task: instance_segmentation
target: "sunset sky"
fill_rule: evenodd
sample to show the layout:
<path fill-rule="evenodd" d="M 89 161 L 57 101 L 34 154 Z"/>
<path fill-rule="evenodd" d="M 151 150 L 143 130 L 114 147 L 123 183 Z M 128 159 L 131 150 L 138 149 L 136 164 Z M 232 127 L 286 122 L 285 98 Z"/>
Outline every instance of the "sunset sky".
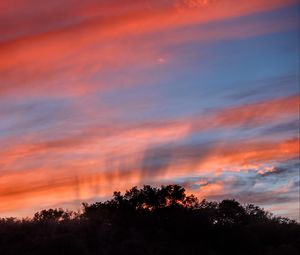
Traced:
<path fill-rule="evenodd" d="M 189 193 L 211 200 L 234 198 L 243 203 L 254 203 L 276 214 L 299 220 L 299 2 L 294 0 L 74 0 L 13 0 L 0 2 L 0 217 L 14 216 L 19 217 L 31 216 L 35 211 L 52 207 L 78 209 L 83 201 L 91 203 L 109 198 L 115 190 L 125 191 L 133 186 L 175 184 L 183 185 Z"/>

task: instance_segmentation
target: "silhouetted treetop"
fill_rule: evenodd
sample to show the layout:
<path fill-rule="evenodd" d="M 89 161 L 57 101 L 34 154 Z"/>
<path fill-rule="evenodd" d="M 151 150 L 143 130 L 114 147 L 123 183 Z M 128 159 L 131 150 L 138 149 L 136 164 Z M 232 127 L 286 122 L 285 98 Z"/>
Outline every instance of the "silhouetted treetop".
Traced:
<path fill-rule="evenodd" d="M 125 192 L 124 196 L 119 192 L 114 192 L 113 200 L 106 201 L 106 204 L 109 204 L 119 206 L 129 206 L 135 209 L 140 209 L 155 210 L 161 208 L 169 207 L 174 206 L 183 206 L 188 207 L 195 206 L 198 200 L 193 196 L 186 196 L 184 188 L 178 185 L 173 185 L 161 186 L 161 188 L 157 188 L 146 185 L 139 189 L 135 187 Z"/>
<path fill-rule="evenodd" d="M 73 217 L 76 217 L 76 213 L 74 212 L 66 211 L 60 208 L 61 209 L 53 209 L 43 210 L 34 214 L 33 220 L 37 222 L 51 221 L 58 222 L 62 221 L 69 220 Z"/>

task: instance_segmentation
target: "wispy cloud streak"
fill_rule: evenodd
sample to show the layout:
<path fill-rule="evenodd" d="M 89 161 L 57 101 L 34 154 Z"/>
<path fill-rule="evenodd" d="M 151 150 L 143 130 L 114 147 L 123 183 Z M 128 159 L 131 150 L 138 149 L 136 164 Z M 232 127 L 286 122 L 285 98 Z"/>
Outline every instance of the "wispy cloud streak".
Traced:
<path fill-rule="evenodd" d="M 203 197 L 218 197 L 240 193 L 246 195 L 246 190 L 235 188 L 239 182 L 246 182 L 253 178 L 246 173 L 254 173 L 258 181 L 260 177 L 268 182 L 273 170 L 285 162 L 293 162 L 299 153 L 298 137 L 296 132 L 299 109 L 299 92 L 294 81 L 298 78 L 296 54 L 299 49 L 291 42 L 296 36 L 298 15 L 293 9 L 299 4 L 294 0 L 257 1 L 209 0 L 140 1 L 130 0 L 121 1 L 67 0 L 59 1 L 16 0 L 0 2 L 0 145 L 0 215 L 27 215 L 34 210 L 54 205 L 68 204 L 74 201 L 102 199 L 110 195 L 113 190 L 123 190 L 135 185 L 175 182 L 185 183 L 189 190 Z M 264 199 L 269 194 L 279 196 L 279 192 L 265 191 L 256 195 L 257 201 L 273 207 L 284 205 Z M 286 193 L 294 198 L 294 187 L 291 181 L 278 186 L 286 188 Z M 241 69 L 252 68 L 253 78 Z M 265 80 L 273 80 L 266 90 Z M 228 172 L 234 176 L 234 180 L 227 177 Z M 230 57 L 228 52 L 235 52 Z"/>

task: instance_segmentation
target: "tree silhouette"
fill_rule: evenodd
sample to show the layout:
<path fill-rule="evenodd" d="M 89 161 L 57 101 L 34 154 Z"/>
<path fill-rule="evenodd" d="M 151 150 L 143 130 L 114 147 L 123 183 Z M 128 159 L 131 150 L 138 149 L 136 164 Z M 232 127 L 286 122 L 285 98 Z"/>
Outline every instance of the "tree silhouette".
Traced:
<path fill-rule="evenodd" d="M 65 220 L 69 220 L 74 213 L 66 211 L 60 208 L 61 209 L 55 209 L 43 210 L 34 214 L 33 220 L 37 222 L 51 221 L 56 222 L 62 221 Z"/>
<path fill-rule="evenodd" d="M 77 213 L 60 209 L 50 209 L 37 212 L 32 219 L 21 219 L 10 218 L 0 219 L 0 255 L 8 255 L 67 254 L 101 254 L 105 255 L 122 254 L 214 254 L 260 254 L 264 255 L 283 254 L 289 255 L 298 254 L 300 247 L 300 227 L 298 223 L 287 218 L 277 217 L 254 204 L 242 205 L 236 200 L 224 200 L 220 202 L 204 200 L 200 202 L 194 195 L 187 195 L 183 187 L 176 185 L 166 185 L 159 188 L 146 185 L 141 188 L 134 187 L 124 193 L 114 191 L 112 199 L 91 204 L 84 203 L 82 213 Z"/>

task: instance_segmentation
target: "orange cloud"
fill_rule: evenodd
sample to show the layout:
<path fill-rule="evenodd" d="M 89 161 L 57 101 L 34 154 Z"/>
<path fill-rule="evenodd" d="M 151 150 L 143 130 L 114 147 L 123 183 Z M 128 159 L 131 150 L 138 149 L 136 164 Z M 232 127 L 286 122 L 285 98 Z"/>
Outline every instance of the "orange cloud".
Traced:
<path fill-rule="evenodd" d="M 198 130 L 200 131 L 209 128 L 209 129 L 221 127 L 223 128 L 227 126 L 254 127 L 267 123 L 275 122 L 292 116 L 297 116 L 299 113 L 299 105 L 300 99 L 299 94 L 292 96 L 274 99 L 269 101 L 265 101 L 227 108 L 223 110 L 207 115 L 209 116 L 199 117 L 199 121 L 196 121 L 192 126 L 192 131 L 194 132 Z"/>
<path fill-rule="evenodd" d="M 76 5 L 67 0 L 63 1 L 48 1 L 18 0 L 0 2 L 0 14 L 5 21 L 5 26 L 0 26 L 1 39 L 0 44 L 0 97 L 10 101 L 12 96 L 16 96 L 26 101 L 28 95 L 34 98 L 41 96 L 75 97 L 109 89 L 139 85 L 159 78 L 153 76 L 148 70 L 174 64 L 172 53 L 165 49 L 171 46 L 192 41 L 202 41 L 236 37 L 248 37 L 282 30 L 294 26 L 291 20 L 259 23 L 255 22 L 233 25 L 229 28 L 222 24 L 213 29 L 205 28 L 204 25 L 267 11 L 297 3 L 297 0 L 250 1 L 218 0 L 139 1 L 127 0 L 116 3 L 112 1 L 93 2 L 83 1 Z M 109 196 L 113 190 L 119 189 L 123 190 L 148 181 L 157 182 L 207 172 L 218 174 L 227 169 L 242 171 L 251 168 L 260 168 L 264 163 L 290 159 L 299 154 L 298 139 L 272 141 L 258 137 L 252 141 L 234 141 L 218 140 L 208 148 L 203 148 L 190 146 L 182 147 L 176 145 L 192 135 L 201 133 L 211 129 L 224 128 L 256 127 L 266 124 L 279 122 L 298 114 L 299 95 L 257 103 L 232 107 L 191 118 L 184 118 L 162 123 L 146 123 L 130 125 L 108 125 L 104 127 L 87 123 L 84 127 L 74 125 L 74 130 L 65 133 L 63 124 L 59 124 L 56 128 L 28 134 L 23 137 L 8 138 L 0 149 L 0 213 L 7 214 L 16 213 L 23 208 L 37 208 L 74 200 Z M 78 111 L 93 120 L 100 116 L 118 116 L 125 112 L 123 104 L 120 110 L 112 110 L 105 107 L 94 109 L 86 106 L 79 100 L 74 103 L 74 112 Z M 211 195 L 222 191 L 222 182 L 203 186 L 203 194 Z M 155 164 L 149 166 L 145 160 L 150 149 L 158 152 L 150 155 Z M 120 70 L 131 74 L 117 77 L 113 75 Z M 159 151 L 165 153 L 167 159 L 160 162 Z M 10 117 L 13 111 L 9 109 L 0 113 Z M 152 175 L 143 174 L 147 167 Z M 197 25 L 198 33 L 193 30 Z M 171 143 L 173 148 L 168 151 Z"/>
<path fill-rule="evenodd" d="M 299 112 L 298 106 L 299 102 L 299 95 L 264 101 L 257 103 L 232 107 L 195 118 L 185 118 L 163 123 L 147 123 L 127 127 L 124 125 L 119 127 L 113 126 L 94 126 L 88 127 L 77 132 L 60 139 L 45 140 L 44 136 L 50 136 L 46 133 L 29 135 L 20 142 L 20 137 L 18 137 L 16 143 L 12 138 L 8 141 L 10 145 L 1 149 L 0 161 L 0 165 L 8 166 L 16 162 L 21 162 L 24 160 L 32 161 L 32 157 L 48 155 L 50 153 L 61 155 L 78 151 L 79 154 L 93 154 L 95 150 L 101 146 L 101 151 L 100 156 L 118 153 L 123 153 L 123 147 L 126 147 L 128 152 L 130 150 L 139 154 L 153 144 L 159 144 L 183 139 L 187 137 L 191 134 L 204 132 L 209 129 L 231 127 L 243 127 L 248 128 L 257 127 L 267 123 L 278 122 L 282 121 L 288 118 L 297 116 Z M 134 140 L 138 141 L 133 144 L 130 142 Z M 92 118 L 95 113 L 90 113 Z M 55 134 L 50 135 L 55 137 Z"/>
<path fill-rule="evenodd" d="M 293 96 L 254 104 L 225 109 L 218 113 L 214 112 L 204 118 L 207 126 L 193 123 L 193 119 L 176 120 L 166 123 L 156 123 L 117 128 L 113 126 L 101 127 L 91 127 L 75 135 L 71 135 L 59 140 L 54 140 L 35 142 L 41 139 L 36 135 L 20 141 L 11 141 L 11 146 L 2 148 L 0 152 L 0 165 L 2 169 L 0 176 L 0 198 L 2 202 L 0 210 L 3 214 L 16 212 L 22 208 L 33 208 L 37 205 L 46 206 L 78 199 L 89 199 L 95 197 L 105 197 L 111 194 L 113 190 L 119 189 L 124 190 L 131 186 L 149 182 L 154 183 L 169 181 L 176 178 L 207 173 L 217 175 L 227 170 L 236 171 L 247 171 L 251 169 L 261 170 L 267 164 L 275 165 L 279 162 L 295 158 L 299 153 L 298 139 L 282 140 L 269 140 L 263 137 L 258 137 L 254 140 L 249 141 L 229 140 L 218 140 L 208 146 L 179 146 L 175 143 L 182 141 L 195 132 L 201 132 L 211 128 L 229 125 L 238 126 L 248 125 L 252 126 L 275 122 L 285 118 L 289 115 L 293 116 L 299 111 L 295 108 L 298 97 Z M 214 184 L 203 189 L 203 194 L 213 194 L 221 190 L 221 184 Z M 150 155 L 150 161 L 144 161 L 150 147 L 156 152 Z M 149 174 L 144 173 L 146 167 L 148 168 Z M 157 165 L 162 158 L 162 165 Z"/>
<path fill-rule="evenodd" d="M 295 157 L 299 154 L 298 139 L 286 141 L 280 143 L 256 144 L 249 145 L 243 144 L 238 144 L 220 149 L 218 153 L 211 155 L 198 163 L 194 161 L 194 165 L 190 164 L 185 164 L 171 163 L 168 169 L 164 172 L 159 172 L 151 176 L 151 179 L 141 179 L 142 175 L 138 165 L 138 160 L 134 165 L 127 164 L 128 168 L 126 171 L 126 160 L 119 163 L 123 169 L 115 165 L 116 169 L 110 169 L 106 171 L 96 170 L 89 169 L 88 164 L 74 160 L 73 164 L 62 165 L 56 169 L 48 168 L 8 172 L 0 176 L 0 197 L 2 202 L 0 210 L 3 214 L 8 211 L 12 212 L 16 209 L 20 208 L 33 207 L 37 205 L 50 206 L 54 204 L 78 199 L 81 200 L 97 197 L 103 197 L 111 195 L 112 191 L 117 190 L 124 190 L 141 183 L 154 182 L 162 182 L 165 180 L 170 180 L 190 174 L 196 175 L 206 173 L 216 174 L 229 169 L 233 171 L 241 171 L 255 168 L 259 169 L 260 164 L 271 162 L 278 160 L 284 160 Z M 222 193 L 222 183 L 214 183 L 204 186 L 199 191 L 202 197 L 211 196 Z"/>
<path fill-rule="evenodd" d="M 45 24 L 41 27 L 53 24 L 54 28 L 28 35 L 0 44 L 0 71 L 2 83 L 0 90 L 0 95 L 15 94 L 20 96 L 30 92 L 34 95 L 41 93 L 48 96 L 53 94 L 59 96 L 63 90 L 65 95 L 76 95 L 100 89 L 105 89 L 120 85 L 101 80 L 92 83 L 91 78 L 107 70 L 113 71 L 123 67 L 134 65 L 140 70 L 157 65 L 156 59 L 161 59 L 162 48 L 166 45 L 182 42 L 183 38 L 205 40 L 211 38 L 254 35 L 282 28 L 282 21 L 275 25 L 265 24 L 248 25 L 229 30 L 222 27 L 214 31 L 206 31 L 196 36 L 191 33 L 187 36 L 177 35 L 175 30 L 186 26 L 203 24 L 238 17 L 269 10 L 292 4 L 296 2 L 292 0 L 284 1 L 241 1 L 236 5 L 236 1 L 228 0 L 226 1 L 209 1 L 205 2 L 197 1 L 177 1 L 163 4 L 158 1 L 126 1 L 126 4 L 87 4 L 77 8 L 65 3 L 68 8 L 66 15 L 57 15 L 58 8 L 54 3 L 49 10 L 40 9 L 45 13 Z M 59 27 L 59 21 L 68 23 L 72 18 L 82 20 L 66 26 Z M 40 26 L 38 21 L 31 17 L 26 26 Z M 16 17 L 12 13 L 7 19 L 9 25 Z M 22 16 L 23 1 L 16 1 L 20 6 L 20 16 Z M 9 11 L 12 7 L 5 3 L 3 9 Z M 171 37 L 163 37 L 166 33 L 173 33 Z M 128 81 L 127 85 L 132 85 L 132 81 Z M 76 81 L 73 77 L 80 77 Z M 173 38 L 171 42 L 169 38 Z M 39 83 L 43 80 L 43 84 Z"/>

